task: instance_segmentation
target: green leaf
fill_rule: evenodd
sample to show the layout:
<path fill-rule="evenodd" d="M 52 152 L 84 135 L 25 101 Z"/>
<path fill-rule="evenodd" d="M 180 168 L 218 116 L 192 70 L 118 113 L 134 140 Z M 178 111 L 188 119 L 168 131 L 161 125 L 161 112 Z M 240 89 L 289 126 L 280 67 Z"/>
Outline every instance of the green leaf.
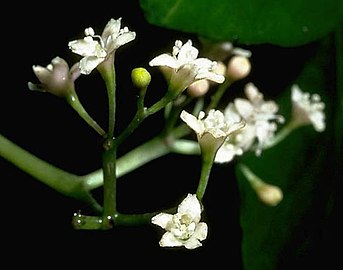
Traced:
<path fill-rule="evenodd" d="M 338 72 L 342 59 L 335 59 L 335 45 L 340 50 L 339 42 L 342 46 L 342 40 L 335 40 L 331 36 L 317 43 L 318 47 L 313 57 L 307 60 L 301 73 L 296 80 L 304 92 L 318 93 L 326 105 L 325 111 L 327 128 L 323 133 L 317 133 L 311 126 L 299 128 L 274 148 L 264 151 L 260 157 L 250 154 L 242 157 L 241 162 L 245 164 L 258 176 L 266 182 L 279 186 L 284 191 L 284 200 L 275 207 L 266 206 L 261 203 L 241 172 L 237 170 L 237 174 L 242 202 L 241 206 L 242 248 L 242 255 L 245 269 L 253 270 L 265 269 L 294 269 L 296 265 L 315 263 L 322 259 L 326 264 L 325 253 L 318 257 L 312 255 L 318 252 L 312 250 L 318 247 L 318 235 L 323 234 L 326 219 L 332 212 L 335 193 L 335 187 L 341 166 L 342 123 L 338 121 L 336 113 L 342 113 L 343 89 L 336 86 L 335 79 L 341 80 Z M 290 112 L 290 92 L 288 87 L 279 100 L 280 108 L 287 107 Z M 337 79 L 334 74 L 338 74 Z M 323 247 L 321 251 L 325 251 Z"/>
<path fill-rule="evenodd" d="M 284 46 L 296 46 L 305 44 L 318 39 L 334 29 L 335 26 L 342 21 L 343 15 L 343 6 L 340 0 L 314 0 L 310 1 L 290 0 L 279 1 L 271 0 L 243 0 L 239 1 L 235 0 L 162 0 L 140 0 L 140 4 L 145 14 L 146 19 L 152 24 L 167 28 L 195 34 L 199 36 L 217 41 L 230 41 L 245 44 L 258 44 L 269 43 Z"/>

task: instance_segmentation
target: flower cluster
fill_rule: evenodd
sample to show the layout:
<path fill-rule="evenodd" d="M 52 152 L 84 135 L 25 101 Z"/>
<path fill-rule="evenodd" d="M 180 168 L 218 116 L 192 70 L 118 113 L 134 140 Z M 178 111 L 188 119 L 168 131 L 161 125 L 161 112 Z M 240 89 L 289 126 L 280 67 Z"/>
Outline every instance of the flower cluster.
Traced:
<path fill-rule="evenodd" d="M 165 108 L 166 128 L 162 135 L 166 144 L 156 146 L 161 148 L 156 155 L 176 149 L 175 145 L 197 146 L 188 148 L 192 154 L 201 152 L 202 164 L 201 173 L 196 192 L 189 193 L 178 206 L 175 214 L 163 211 L 148 218 L 151 223 L 159 226 L 166 231 L 159 242 L 161 247 L 184 247 L 188 249 L 199 248 L 207 237 L 208 231 L 207 224 L 200 219 L 203 208 L 202 201 L 210 175 L 211 168 L 216 163 L 227 163 L 249 151 L 253 151 L 256 157 L 260 157 L 263 150 L 278 143 L 295 128 L 311 124 L 317 132 L 325 131 L 324 104 L 318 94 L 304 93 L 296 83 L 291 89 L 292 118 L 287 125 L 285 117 L 279 114 L 279 105 L 274 100 L 266 100 L 263 94 L 252 81 L 244 85 L 244 97 L 237 97 L 231 102 L 225 102 L 222 110 L 217 109 L 221 97 L 233 82 L 247 77 L 251 69 L 250 60 L 251 52 L 240 48 L 233 48 L 232 44 L 227 42 L 221 44 L 220 56 L 216 61 L 203 57 L 199 58 L 199 52 L 190 39 L 184 43 L 180 40 L 176 40 L 171 53 L 163 53 L 149 61 L 150 67 L 159 67 L 168 84 L 167 94 L 149 108 L 144 99 L 151 81 L 151 74 L 145 68 L 134 68 L 131 73 L 132 85 L 140 90 L 137 100 L 137 111 L 128 128 L 118 135 L 114 137 L 115 97 L 116 84 L 114 73 L 115 53 L 118 48 L 134 40 L 136 33 L 121 25 L 121 18 L 109 20 L 101 34 L 97 35 L 92 27 L 85 28 L 85 38 L 70 41 L 68 45 L 71 51 L 81 56 L 81 60 L 70 67 L 64 59 L 56 56 L 47 67 L 33 66 L 33 71 L 40 83 L 28 83 L 29 89 L 48 92 L 60 97 L 64 97 L 87 123 L 106 139 L 103 170 L 104 194 L 104 207 L 97 207 L 104 210 L 102 217 L 85 217 L 80 214 L 76 215 L 78 228 L 84 225 L 83 219 L 88 227 L 105 228 L 111 221 L 124 216 L 115 209 L 115 189 L 117 166 L 119 162 L 115 162 L 117 148 L 123 140 L 137 128 L 145 118 Z M 75 90 L 75 81 L 81 74 L 86 75 L 91 73 L 94 69 L 98 69 L 105 83 L 109 98 L 109 129 L 106 133 L 88 114 L 78 99 Z M 262 202 L 275 207 L 283 198 L 282 190 L 275 185 L 266 183 L 252 172 L 247 166 L 241 165 L 241 170 Z M 126 171 L 133 168 L 144 155 L 136 156 L 132 154 L 134 161 L 130 160 L 130 155 L 124 166 Z M 210 85 L 219 87 L 213 91 L 208 107 L 204 95 L 208 93 Z M 188 135 L 192 131 L 196 132 L 196 140 L 183 140 L 181 136 Z M 278 132 L 278 126 L 285 123 L 282 131 Z M 228 54 L 230 57 L 225 65 L 223 60 Z M 185 108 L 194 102 L 194 109 Z M 178 97 L 187 102 L 176 102 Z M 189 96 L 182 94 L 187 89 Z M 87 193 L 84 198 L 93 196 Z M 92 197 L 89 202 L 95 203 Z"/>
<path fill-rule="evenodd" d="M 228 162 L 236 155 L 240 155 L 249 150 L 254 149 L 256 155 L 260 155 L 265 144 L 272 140 L 277 129 L 277 123 L 284 123 L 284 117 L 280 115 L 276 114 L 278 110 L 278 106 L 276 102 L 272 101 L 265 101 L 263 95 L 253 83 L 248 83 L 244 88 L 247 99 L 241 98 L 237 98 L 232 102 L 230 102 L 224 111 L 227 118 L 235 118 L 237 119 L 242 118 L 246 123 L 245 127 L 241 131 L 236 133 L 234 137 L 230 140 L 228 140 L 220 150 L 216 158 L 216 162 L 221 163 Z"/>
<path fill-rule="evenodd" d="M 321 132 L 325 130 L 325 115 L 323 111 L 326 105 L 321 101 L 321 97 L 317 94 L 313 94 L 307 93 L 302 91 L 298 85 L 293 85 L 291 91 L 291 98 L 293 105 L 293 109 L 292 113 L 293 115 L 293 119 L 301 125 L 312 125 L 316 131 Z"/>

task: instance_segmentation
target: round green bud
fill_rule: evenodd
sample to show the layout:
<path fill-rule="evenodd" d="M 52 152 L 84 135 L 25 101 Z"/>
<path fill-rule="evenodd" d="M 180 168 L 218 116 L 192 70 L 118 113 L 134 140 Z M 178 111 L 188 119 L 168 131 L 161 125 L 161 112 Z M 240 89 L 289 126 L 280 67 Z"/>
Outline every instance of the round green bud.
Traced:
<path fill-rule="evenodd" d="M 135 87 L 140 88 L 140 89 L 145 88 L 149 85 L 151 80 L 151 76 L 149 72 L 144 68 L 134 68 L 131 73 L 131 78 L 133 83 Z"/>

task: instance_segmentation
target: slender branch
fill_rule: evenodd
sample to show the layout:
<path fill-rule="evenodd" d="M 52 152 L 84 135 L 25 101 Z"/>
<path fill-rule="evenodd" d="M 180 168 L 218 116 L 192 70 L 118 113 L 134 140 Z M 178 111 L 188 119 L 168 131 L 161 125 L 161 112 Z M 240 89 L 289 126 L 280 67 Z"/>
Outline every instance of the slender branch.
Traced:
<path fill-rule="evenodd" d="M 156 137 L 151 140 L 143 144 L 132 150 L 123 156 L 117 159 L 116 164 L 117 162 L 116 174 L 117 178 L 118 178 L 153 160 L 170 153 L 170 149 L 166 144 L 164 140 L 158 137 Z M 83 176 L 85 186 L 88 190 L 92 190 L 99 187 L 103 185 L 103 173 L 102 168 L 87 175 Z"/>
<path fill-rule="evenodd" d="M 88 113 L 84 108 L 75 92 L 73 94 L 67 97 L 67 101 L 72 107 L 87 123 L 90 126 L 99 134 L 104 137 L 106 133 L 98 124 Z"/>
<path fill-rule="evenodd" d="M 231 84 L 231 81 L 227 79 L 223 83 L 219 85 L 215 93 L 211 98 L 211 101 L 208 107 L 207 106 L 207 111 L 209 111 L 211 109 L 216 108 L 219 102 L 227 89 Z"/>

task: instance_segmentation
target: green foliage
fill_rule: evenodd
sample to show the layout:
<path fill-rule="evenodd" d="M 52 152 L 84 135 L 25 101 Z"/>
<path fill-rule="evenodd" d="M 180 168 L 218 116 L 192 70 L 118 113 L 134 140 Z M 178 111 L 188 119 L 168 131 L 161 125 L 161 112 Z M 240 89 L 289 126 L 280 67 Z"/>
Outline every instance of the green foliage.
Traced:
<path fill-rule="evenodd" d="M 311 126 L 299 128 L 277 146 L 263 152 L 260 158 L 250 155 L 242 157 L 241 162 L 246 164 L 260 177 L 266 182 L 281 187 L 284 193 L 284 200 L 277 207 L 268 207 L 259 202 L 254 192 L 242 174 L 237 169 L 237 174 L 242 201 L 240 218 L 243 233 L 242 254 L 245 269 L 286 269 L 296 261 L 312 260 L 313 264 L 321 258 L 311 256 L 311 249 L 316 245 L 316 241 L 325 226 L 325 218 L 329 216 L 332 209 L 332 199 L 335 183 L 338 179 L 341 160 L 338 148 L 340 147 L 343 130 L 339 122 L 335 121 L 337 109 L 342 102 L 342 93 L 335 95 L 336 87 L 333 76 L 336 72 L 335 49 L 335 40 L 330 36 L 318 43 L 318 48 L 314 56 L 306 62 L 302 71 L 296 81 L 304 91 L 319 93 L 326 104 L 325 108 L 327 128 L 323 133 L 316 133 Z M 286 89 L 278 102 L 282 108 L 286 107 L 290 108 L 290 91 Z M 335 132 L 338 140 L 332 140 Z M 342 60 L 337 59 L 337 64 Z"/>
<path fill-rule="evenodd" d="M 140 0 L 140 4 L 148 21 L 153 24 L 163 27 L 189 33 L 193 33 L 203 37 L 217 41 L 235 41 L 241 44 L 260 44 L 267 43 L 284 46 L 296 46 L 308 43 L 326 35 L 343 19 L 343 6 L 340 0 L 316 0 L 310 1 L 288 0 L 283 1 L 267 0 L 243 0 L 239 1 L 233 0 L 177 0 Z"/>

